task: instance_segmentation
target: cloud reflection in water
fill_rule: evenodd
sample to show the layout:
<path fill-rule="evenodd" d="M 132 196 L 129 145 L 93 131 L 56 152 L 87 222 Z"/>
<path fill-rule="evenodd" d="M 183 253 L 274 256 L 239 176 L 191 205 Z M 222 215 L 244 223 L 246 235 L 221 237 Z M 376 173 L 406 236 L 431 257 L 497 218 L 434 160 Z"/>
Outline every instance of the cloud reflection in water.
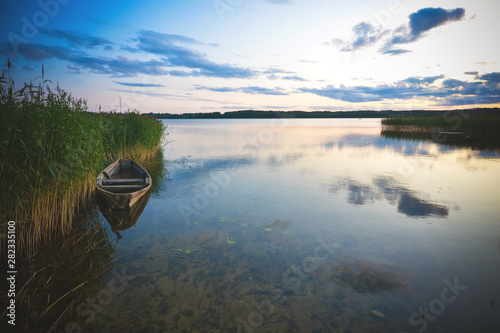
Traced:
<path fill-rule="evenodd" d="M 372 202 L 384 200 L 397 207 L 397 211 L 411 217 L 421 217 L 423 218 L 432 216 L 437 217 L 448 217 L 449 208 L 445 206 L 437 204 L 422 198 L 424 195 L 406 188 L 398 183 L 393 177 L 387 176 L 381 176 L 373 179 L 371 184 L 363 184 L 349 177 L 343 177 L 338 179 L 328 186 L 328 190 L 333 193 L 337 193 L 341 190 L 347 190 L 348 194 L 347 201 L 351 204 L 359 206 Z"/>

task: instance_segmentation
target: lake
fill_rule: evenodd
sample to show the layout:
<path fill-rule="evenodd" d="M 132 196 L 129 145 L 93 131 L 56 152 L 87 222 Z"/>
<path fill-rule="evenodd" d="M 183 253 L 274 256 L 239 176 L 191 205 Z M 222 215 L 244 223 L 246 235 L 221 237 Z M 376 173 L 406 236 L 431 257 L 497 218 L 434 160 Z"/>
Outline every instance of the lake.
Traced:
<path fill-rule="evenodd" d="M 168 142 L 164 150 L 166 176 L 154 178 L 155 188 L 141 216 L 130 228 L 118 231 L 107 226 L 115 268 L 108 271 L 92 293 L 100 303 L 97 307 L 82 305 L 72 319 L 90 332 L 469 332 L 497 332 L 500 326 L 500 152 L 442 145 L 431 142 L 381 137 L 380 119 L 262 119 L 258 120 L 167 120 Z M 113 289 L 102 284 L 110 280 L 121 283 Z"/>

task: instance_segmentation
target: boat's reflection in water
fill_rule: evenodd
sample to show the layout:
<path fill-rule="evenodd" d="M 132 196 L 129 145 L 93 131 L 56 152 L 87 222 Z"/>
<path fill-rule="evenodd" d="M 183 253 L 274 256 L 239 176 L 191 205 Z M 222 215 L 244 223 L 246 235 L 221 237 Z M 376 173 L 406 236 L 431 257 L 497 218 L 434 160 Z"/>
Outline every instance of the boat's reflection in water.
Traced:
<path fill-rule="evenodd" d="M 99 195 L 97 198 L 97 203 L 100 211 L 110 225 L 112 232 L 116 234 L 119 241 L 122 237 L 118 231 L 123 231 L 133 227 L 139 218 L 147 204 L 151 193 L 151 189 L 149 189 L 132 207 L 125 209 L 118 208 L 118 206 L 113 207 L 108 204 Z"/>

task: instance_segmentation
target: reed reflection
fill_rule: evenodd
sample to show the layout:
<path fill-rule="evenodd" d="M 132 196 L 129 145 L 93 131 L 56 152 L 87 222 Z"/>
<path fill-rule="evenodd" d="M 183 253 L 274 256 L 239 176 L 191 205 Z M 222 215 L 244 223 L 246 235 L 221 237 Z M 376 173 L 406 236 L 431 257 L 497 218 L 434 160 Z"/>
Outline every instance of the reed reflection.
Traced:
<path fill-rule="evenodd" d="M 114 270 L 115 262 L 115 246 L 109 242 L 109 236 L 106 229 L 102 227 L 102 221 L 99 213 L 95 206 L 80 213 L 74 220 L 72 232 L 66 236 L 55 239 L 45 245 L 34 255 L 20 263 L 23 269 L 19 271 L 16 277 L 16 283 L 18 290 L 16 297 L 16 327 L 19 332 L 56 332 L 64 331 L 72 313 L 91 296 L 95 297 L 95 290 L 104 284 L 105 272 Z M 0 332 L 13 332 L 12 327 L 2 320 L 0 327 Z M 0 301 L 8 298 L 2 287 Z M 2 309 L 2 319 L 6 313 Z M 4 282 L 1 286 L 8 286 Z"/>
<path fill-rule="evenodd" d="M 434 142 L 447 147 L 460 148 L 471 148 L 475 150 L 489 150 L 500 154 L 500 134 L 495 134 L 482 135 L 478 134 L 470 134 L 459 132 L 446 132 L 447 134 L 438 134 L 430 132 L 412 132 L 394 131 L 382 130 L 380 135 L 384 138 L 403 140 Z"/>

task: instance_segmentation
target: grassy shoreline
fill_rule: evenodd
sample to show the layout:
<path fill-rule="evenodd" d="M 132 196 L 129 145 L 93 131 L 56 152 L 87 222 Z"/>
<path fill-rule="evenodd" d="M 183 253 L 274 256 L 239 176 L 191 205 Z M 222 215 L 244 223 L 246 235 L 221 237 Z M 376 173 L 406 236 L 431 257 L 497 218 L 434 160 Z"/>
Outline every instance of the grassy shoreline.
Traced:
<path fill-rule="evenodd" d="M 382 127 L 381 136 L 388 138 L 423 141 L 429 141 L 450 146 L 463 147 L 496 151 L 500 150 L 500 114 L 471 114 L 456 112 L 448 113 L 441 117 L 406 117 L 386 118 L 381 120 Z"/>
<path fill-rule="evenodd" d="M 403 117 L 385 118 L 381 120 L 382 127 L 382 131 L 405 132 L 410 132 L 414 133 L 421 132 L 450 131 L 462 132 L 472 134 L 496 134 L 500 133 L 500 114 L 472 114 L 456 112 L 443 115 L 442 117 Z"/>
<path fill-rule="evenodd" d="M 157 154 L 164 130 L 163 124 L 155 118 L 141 115 L 136 111 L 121 114 L 112 112 L 106 113 L 89 113 L 85 100 L 75 98 L 58 87 L 53 91 L 44 79 L 43 70 L 40 84 L 25 84 L 23 88 L 15 90 L 9 72 L 4 72 L 0 78 L 0 212 L 1 222 L 0 255 L 4 258 L 6 226 L 6 222 L 11 220 L 16 221 L 16 246 L 18 255 L 28 257 L 34 253 L 38 247 L 57 236 L 66 234 L 71 230 L 73 214 L 90 201 L 94 193 L 95 176 L 107 165 L 118 158 L 132 158 L 140 162 Z"/>

